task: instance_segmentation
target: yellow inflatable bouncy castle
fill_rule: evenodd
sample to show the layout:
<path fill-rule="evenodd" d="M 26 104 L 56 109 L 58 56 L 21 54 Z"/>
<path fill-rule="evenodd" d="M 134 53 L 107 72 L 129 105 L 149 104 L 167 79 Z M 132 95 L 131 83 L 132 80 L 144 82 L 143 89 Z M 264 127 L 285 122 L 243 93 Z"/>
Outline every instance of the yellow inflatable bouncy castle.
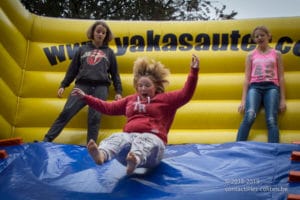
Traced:
<path fill-rule="evenodd" d="M 251 42 L 250 33 L 258 25 L 265 25 L 270 28 L 272 35 L 272 46 L 283 53 L 283 59 L 285 70 L 287 107 L 287 111 L 279 115 L 280 141 L 286 144 L 300 139 L 300 17 L 290 17 L 288 18 L 275 18 L 217 21 L 107 21 L 115 36 L 115 40 L 109 44 L 114 50 L 117 58 L 125 96 L 134 92 L 132 85 L 132 68 L 134 60 L 140 56 L 148 56 L 159 60 L 171 70 L 170 83 L 166 90 L 181 88 L 185 80 L 192 53 L 200 56 L 201 64 L 200 76 L 197 89 L 192 100 L 178 111 L 169 134 L 169 144 L 196 143 L 221 143 L 235 141 L 237 130 L 243 116 L 236 111 L 240 103 L 244 76 L 244 61 L 247 53 L 255 47 Z M 82 20 L 42 17 L 29 13 L 18 0 L 0 0 L 0 23 L 1 42 L 0 51 L 0 72 L 1 76 L 0 85 L 0 139 L 15 137 L 22 137 L 25 142 L 31 142 L 35 140 L 41 140 L 63 107 L 67 96 L 73 87 L 68 88 L 63 99 L 56 98 L 57 89 L 77 48 L 87 41 L 85 31 L 94 22 L 90 20 Z M 71 120 L 55 142 L 75 144 L 85 144 L 86 136 L 86 108 Z M 120 131 L 125 121 L 123 116 L 104 116 L 100 128 L 99 140 L 116 131 Z M 264 116 L 264 110 L 261 110 L 250 132 L 249 140 L 267 142 L 267 131 Z"/>

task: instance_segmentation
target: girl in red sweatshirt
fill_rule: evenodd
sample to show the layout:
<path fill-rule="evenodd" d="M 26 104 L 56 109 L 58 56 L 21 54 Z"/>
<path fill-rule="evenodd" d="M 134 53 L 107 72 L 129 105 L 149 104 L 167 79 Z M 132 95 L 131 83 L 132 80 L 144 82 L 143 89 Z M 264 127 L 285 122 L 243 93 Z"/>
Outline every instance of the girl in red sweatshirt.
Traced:
<path fill-rule="evenodd" d="M 167 143 L 167 136 L 177 110 L 191 99 L 195 90 L 197 84 L 199 67 L 199 60 L 197 56 L 193 55 L 190 67 L 191 68 L 185 84 L 182 89 L 169 92 L 165 92 L 165 85 L 169 82 L 165 79 L 169 74 L 169 70 L 164 67 L 160 62 L 146 58 L 139 58 L 135 61 L 133 70 L 134 76 L 134 85 L 136 93 L 128 96 L 117 101 L 109 102 L 102 100 L 86 94 L 78 88 L 74 88 L 72 94 L 80 97 L 91 107 L 104 114 L 111 115 L 126 115 L 127 121 L 122 132 L 113 134 L 109 137 L 101 141 L 99 146 L 91 139 L 87 146 L 89 153 L 97 164 L 102 164 L 106 161 L 116 158 L 121 163 L 127 167 L 127 174 L 131 174 L 138 167 L 151 168 L 157 166 L 163 157 L 164 150 Z"/>

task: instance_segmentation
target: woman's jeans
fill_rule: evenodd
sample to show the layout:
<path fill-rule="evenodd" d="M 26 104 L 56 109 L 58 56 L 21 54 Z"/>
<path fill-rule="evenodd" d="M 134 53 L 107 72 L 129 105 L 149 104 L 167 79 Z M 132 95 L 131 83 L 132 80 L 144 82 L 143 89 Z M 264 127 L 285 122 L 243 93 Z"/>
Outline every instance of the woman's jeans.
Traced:
<path fill-rule="evenodd" d="M 265 118 L 268 130 L 268 142 L 275 143 L 279 143 L 279 137 L 278 118 L 278 114 L 280 99 L 280 90 L 278 86 L 272 83 L 268 82 L 264 82 L 262 83 L 252 83 L 249 87 L 246 99 L 245 112 L 243 120 L 238 131 L 237 137 L 237 141 L 246 141 L 248 137 L 251 128 L 256 118 L 258 112 L 260 108 L 261 104 L 263 104 L 265 111 Z"/>
<path fill-rule="evenodd" d="M 45 136 L 43 141 L 47 142 L 51 142 L 59 135 L 62 130 L 73 117 L 75 115 L 84 107 L 87 105 L 84 100 L 82 100 L 77 96 L 73 96 L 70 94 L 62 111 L 49 130 Z M 97 142 L 99 127 L 100 129 L 101 117 L 101 113 L 97 111 L 90 107 L 88 107 L 88 118 L 87 143 L 91 139 Z M 76 84 L 75 87 L 79 88 L 85 92 L 86 94 L 94 96 L 103 100 L 107 100 L 108 94 L 108 86 L 98 85 Z"/>

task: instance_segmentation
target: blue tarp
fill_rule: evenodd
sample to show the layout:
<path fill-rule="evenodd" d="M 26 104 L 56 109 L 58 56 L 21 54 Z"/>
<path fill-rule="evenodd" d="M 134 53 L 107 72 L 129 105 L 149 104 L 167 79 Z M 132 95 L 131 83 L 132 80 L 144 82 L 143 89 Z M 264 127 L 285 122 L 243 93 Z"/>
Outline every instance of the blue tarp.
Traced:
<path fill-rule="evenodd" d="M 279 200 L 287 198 L 288 193 L 300 194 L 300 183 L 288 183 L 288 174 L 290 170 L 300 170 L 300 163 L 290 161 L 291 151 L 300 151 L 300 145 L 292 144 L 276 144 L 257 142 L 238 142 L 208 145 L 195 144 L 173 145 L 167 147 L 164 159 L 158 167 L 152 170 L 138 169 L 134 174 L 127 176 L 125 167 L 120 164 L 115 159 L 100 166 L 95 164 L 84 146 L 70 145 L 39 142 L 41 143 L 27 143 L 18 146 L 0 147 L 8 152 L 9 158 L 0 160 L 0 199 L 24 200 L 57 199 L 90 199 L 103 199 L 107 200 L 118 199 L 172 199 L 235 200 Z"/>

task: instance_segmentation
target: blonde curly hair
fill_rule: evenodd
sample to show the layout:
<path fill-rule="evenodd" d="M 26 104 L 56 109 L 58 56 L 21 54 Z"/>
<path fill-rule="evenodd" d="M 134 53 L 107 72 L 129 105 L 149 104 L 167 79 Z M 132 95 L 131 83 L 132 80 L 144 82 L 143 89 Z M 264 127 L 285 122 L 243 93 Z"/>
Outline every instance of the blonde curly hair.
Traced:
<path fill-rule="evenodd" d="M 153 59 L 150 59 L 146 57 L 140 57 L 134 62 L 133 71 L 134 78 L 133 83 L 135 88 L 137 89 L 137 83 L 140 78 L 145 76 L 149 78 L 155 85 L 156 89 L 155 93 L 162 93 L 165 91 L 165 87 L 169 82 L 166 78 L 170 73 L 169 69 L 165 68 L 165 66 L 160 62 Z"/>

